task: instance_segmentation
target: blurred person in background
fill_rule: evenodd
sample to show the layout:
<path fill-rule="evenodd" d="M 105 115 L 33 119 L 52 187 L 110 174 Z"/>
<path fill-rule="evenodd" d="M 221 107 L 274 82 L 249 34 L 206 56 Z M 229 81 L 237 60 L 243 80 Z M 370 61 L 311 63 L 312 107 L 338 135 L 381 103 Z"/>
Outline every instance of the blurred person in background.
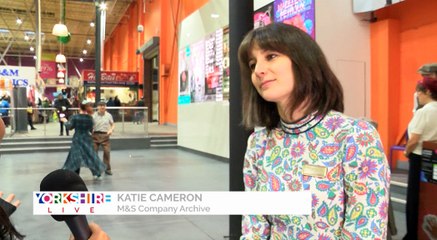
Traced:
<path fill-rule="evenodd" d="M 7 92 L 4 92 L 1 98 L 5 100 L 10 104 L 11 102 L 11 98 L 8 94 Z"/>
<path fill-rule="evenodd" d="M 102 101 L 98 103 L 98 110 L 93 114 L 94 130 L 92 136 L 94 143 L 94 148 L 97 153 L 101 145 L 103 149 L 103 161 L 106 165 L 106 169 L 105 173 L 108 175 L 112 175 L 112 171 L 110 161 L 110 136 L 112 135 L 115 125 L 111 114 L 106 111 L 106 103 Z"/>
<path fill-rule="evenodd" d="M 51 104 L 48 98 L 46 97 L 44 97 L 42 102 L 41 106 L 44 110 L 43 111 L 43 119 L 44 117 L 47 124 L 50 120 L 51 122 L 52 112 L 51 110 L 47 110 L 46 108 L 50 108 L 51 106 Z"/>
<path fill-rule="evenodd" d="M 9 110 L 10 106 L 8 101 L 4 98 L 1 98 L 0 103 L 0 119 L 1 117 L 6 127 L 8 127 L 10 123 L 9 116 Z"/>
<path fill-rule="evenodd" d="M 115 107 L 115 105 L 114 101 L 112 97 L 110 97 L 106 104 L 107 107 Z M 109 109 L 107 110 L 113 117 L 114 118 L 116 110 L 114 109 Z"/>
<path fill-rule="evenodd" d="M 63 120 L 62 122 L 61 119 L 62 118 L 69 119 L 69 114 L 68 110 L 71 106 L 69 101 L 67 100 L 69 99 L 65 99 L 62 93 L 59 93 L 56 100 L 55 101 L 54 106 L 56 109 L 56 113 L 57 113 L 60 125 L 60 136 L 63 136 L 64 124 Z M 69 132 L 68 128 L 65 128 L 66 134 L 68 136 L 69 136 Z"/>
<path fill-rule="evenodd" d="M 35 106 L 33 102 L 29 99 L 28 98 L 27 109 L 27 116 L 28 124 L 31 128 L 31 130 L 36 130 L 36 129 L 33 125 L 33 117 L 35 110 Z"/>
<path fill-rule="evenodd" d="M 409 168 L 408 179 L 407 196 L 406 211 L 407 233 L 403 239 L 406 240 L 410 240 L 417 239 L 418 235 L 418 215 L 419 195 L 422 147 L 422 143 L 425 141 L 437 141 L 437 81 L 434 79 L 426 78 L 417 83 L 416 90 L 418 102 L 421 107 L 414 113 L 413 117 L 408 126 L 408 132 L 409 138 L 405 148 L 404 154 L 409 160 Z"/>
<path fill-rule="evenodd" d="M 114 110 L 115 115 L 113 117 L 115 122 L 116 121 L 120 121 L 120 113 L 119 115 L 120 109 L 115 109 L 115 112 Z M 121 105 L 122 105 L 120 100 L 119 100 L 118 96 L 115 96 L 114 101 L 114 107 L 121 107 Z"/>
<path fill-rule="evenodd" d="M 426 78 L 437 80 L 437 63 L 429 63 L 423 65 L 418 69 L 418 73 L 421 74 L 421 75 L 423 79 Z M 419 104 L 417 95 L 417 91 L 415 91 L 414 94 L 414 102 L 413 113 L 417 111 L 417 109 L 421 108 L 422 106 Z"/>
<path fill-rule="evenodd" d="M 133 124 L 142 124 L 142 123 L 144 120 L 144 109 L 139 109 L 135 110 L 134 118 L 133 122 L 135 123 Z M 136 107 L 143 107 L 145 106 L 144 97 L 143 95 L 137 102 L 136 105 Z"/>

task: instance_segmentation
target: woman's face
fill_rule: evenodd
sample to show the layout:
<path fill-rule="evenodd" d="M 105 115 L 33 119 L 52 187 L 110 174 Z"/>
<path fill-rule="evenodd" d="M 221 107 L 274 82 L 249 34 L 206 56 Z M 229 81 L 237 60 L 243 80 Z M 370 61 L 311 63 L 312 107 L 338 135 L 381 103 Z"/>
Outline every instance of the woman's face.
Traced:
<path fill-rule="evenodd" d="M 249 61 L 249 66 L 252 71 L 251 79 L 254 86 L 260 95 L 267 101 L 277 103 L 279 107 L 285 108 L 294 87 L 294 75 L 292 69 L 292 60 L 287 56 L 278 52 L 260 49 L 255 43 L 254 49 L 253 47 Z"/>
<path fill-rule="evenodd" d="M 426 99 L 427 101 L 428 97 L 426 93 L 421 91 L 417 91 L 417 97 L 418 103 L 421 107 L 422 106 L 426 104 Z"/>

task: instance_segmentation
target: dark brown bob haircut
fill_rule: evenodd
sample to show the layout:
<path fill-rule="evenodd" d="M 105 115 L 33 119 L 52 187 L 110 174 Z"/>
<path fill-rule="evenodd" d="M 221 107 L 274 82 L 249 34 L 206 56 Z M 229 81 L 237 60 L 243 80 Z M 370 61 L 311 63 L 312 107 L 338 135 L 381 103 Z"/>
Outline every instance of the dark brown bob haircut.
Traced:
<path fill-rule="evenodd" d="M 287 56 L 291 59 L 294 78 L 294 87 L 292 92 L 289 97 L 289 107 L 288 112 L 290 115 L 300 106 L 305 102 L 305 114 L 309 114 L 315 112 L 324 115 L 332 110 L 343 112 L 344 108 L 343 101 L 343 91 L 339 81 L 330 68 L 322 51 L 318 45 L 308 34 L 296 27 L 281 23 L 274 23 L 264 27 L 258 28 L 251 31 L 247 34 L 240 45 L 238 53 L 241 75 L 243 98 L 243 124 L 246 128 L 251 129 L 257 126 L 263 126 L 270 130 L 278 126 L 280 118 L 277 108 L 276 103 L 266 101 L 261 97 L 252 83 L 251 79 L 252 71 L 249 66 L 253 49 L 257 45 L 260 49 L 278 52 Z"/>

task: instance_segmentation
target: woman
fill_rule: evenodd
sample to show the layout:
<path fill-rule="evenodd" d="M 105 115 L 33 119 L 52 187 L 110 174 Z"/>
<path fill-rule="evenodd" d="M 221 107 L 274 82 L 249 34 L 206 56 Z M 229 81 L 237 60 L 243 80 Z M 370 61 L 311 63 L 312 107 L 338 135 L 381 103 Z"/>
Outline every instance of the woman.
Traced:
<path fill-rule="evenodd" d="M 79 114 L 72 116 L 70 122 L 65 118 L 61 118 L 61 121 L 65 123 L 66 128 L 70 130 L 75 128 L 75 132 L 72 140 L 72 144 L 66 161 L 63 168 L 68 170 L 75 171 L 78 175 L 80 172 L 80 167 L 84 166 L 88 167 L 91 171 L 95 179 L 100 179 L 101 173 L 105 170 L 105 166 L 94 149 L 93 145 L 93 141 L 91 135 L 93 128 L 93 121 L 92 117 L 88 113 L 90 106 L 89 104 L 84 103 L 80 105 L 80 110 Z"/>
<path fill-rule="evenodd" d="M 404 239 L 417 239 L 418 225 L 419 186 L 420 182 L 421 157 L 422 153 L 422 145 L 423 141 L 437 141 L 437 125 L 435 119 L 437 119 L 437 80 L 426 78 L 417 84 L 416 91 L 419 105 L 424 107 L 417 110 L 408 126 L 409 139 L 405 149 L 404 154 L 409 160 L 409 169 L 407 195 L 406 213 L 407 233 Z"/>
<path fill-rule="evenodd" d="M 51 121 L 51 118 L 53 115 L 51 111 L 46 109 L 51 108 L 51 106 L 50 102 L 46 96 L 43 100 L 41 106 L 44 110 L 42 111 L 43 117 L 43 118 L 45 121 L 45 123 L 47 123 Z"/>
<path fill-rule="evenodd" d="M 65 99 L 62 93 L 57 94 L 57 98 L 54 103 L 54 107 L 56 108 L 56 113 L 57 113 L 60 125 L 60 136 L 63 136 L 64 122 L 60 120 L 62 119 L 60 118 L 64 118 L 68 120 L 69 116 L 69 109 L 71 106 L 69 101 L 67 100 L 69 99 Z M 68 135 L 69 137 L 69 131 L 67 127 L 65 127 L 67 137 Z"/>
<path fill-rule="evenodd" d="M 308 216 L 243 216 L 242 239 L 385 239 L 387 230 L 387 215 L 390 172 L 377 131 L 369 123 L 351 118 L 343 115 L 343 95 L 340 83 L 330 68 L 319 46 L 305 33 L 298 28 L 280 23 L 275 23 L 264 27 L 253 30 L 246 35 L 239 48 L 239 59 L 242 76 L 243 102 L 243 125 L 250 129 L 258 127 L 250 136 L 244 161 L 244 181 L 246 191 L 310 191 L 312 195 L 312 214 Z"/>
<path fill-rule="evenodd" d="M 2 119 L 3 120 L 6 127 L 8 127 L 10 125 L 9 120 L 9 110 L 10 106 L 8 102 L 5 98 L 0 98 L 0 119 Z"/>
<path fill-rule="evenodd" d="M 28 99 L 27 110 L 27 114 L 28 124 L 31 128 L 31 130 L 36 130 L 36 129 L 33 125 L 33 120 L 34 108 L 34 104 L 29 100 Z"/>

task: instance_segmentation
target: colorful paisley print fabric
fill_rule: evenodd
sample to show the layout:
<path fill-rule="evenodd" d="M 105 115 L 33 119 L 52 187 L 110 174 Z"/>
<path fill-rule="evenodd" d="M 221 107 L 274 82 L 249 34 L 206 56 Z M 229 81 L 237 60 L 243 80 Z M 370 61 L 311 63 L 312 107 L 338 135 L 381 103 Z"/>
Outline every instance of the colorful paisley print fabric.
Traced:
<path fill-rule="evenodd" d="M 340 113 L 332 111 L 325 116 L 310 115 L 293 124 L 281 122 L 281 127 L 268 131 L 264 128 L 256 130 L 249 138 L 244 164 L 244 181 L 246 191 L 296 191 L 309 190 L 312 194 L 312 214 L 308 216 L 279 215 L 272 216 L 251 215 L 243 216 L 241 240 L 270 239 L 274 240 L 293 239 L 305 240 L 314 239 L 322 240 L 339 239 L 386 239 L 389 193 L 390 171 L 388 165 L 378 133 L 370 123 L 348 117 Z M 325 177 L 306 176 L 302 174 L 302 166 L 308 164 L 327 167 L 327 173 Z M 275 204 L 273 200 L 264 204 Z"/>

